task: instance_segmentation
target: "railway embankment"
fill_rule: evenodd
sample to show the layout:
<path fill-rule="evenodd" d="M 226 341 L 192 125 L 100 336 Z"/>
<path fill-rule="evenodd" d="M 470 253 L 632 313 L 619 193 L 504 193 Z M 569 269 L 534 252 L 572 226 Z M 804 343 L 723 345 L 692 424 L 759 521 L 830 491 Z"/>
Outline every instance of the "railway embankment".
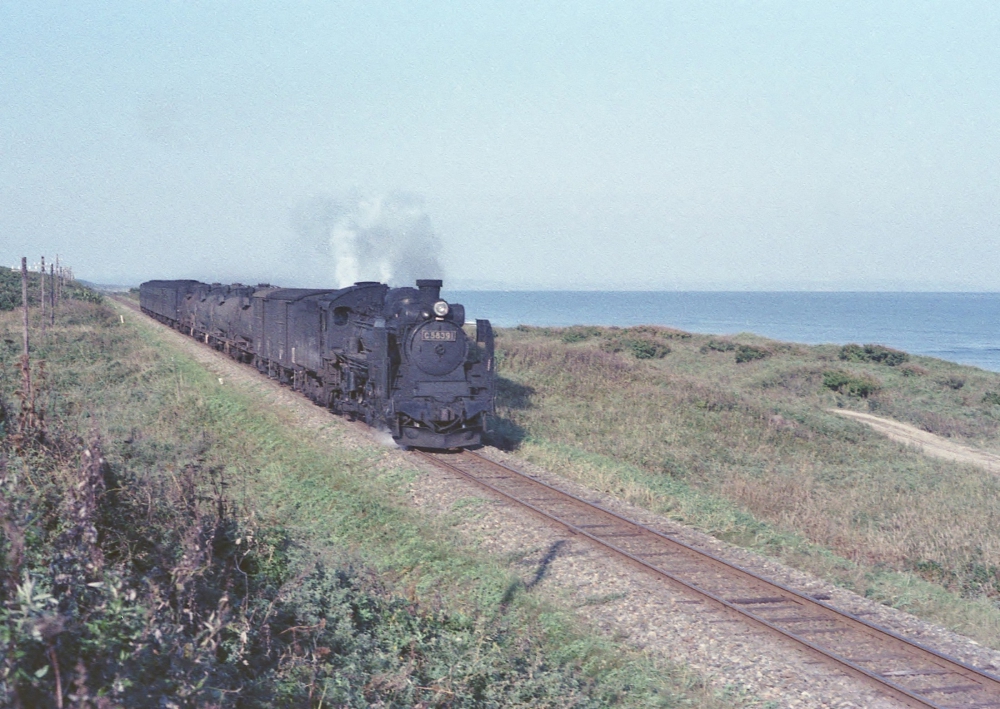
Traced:
<path fill-rule="evenodd" d="M 724 338 L 698 335 L 661 328 L 519 328 L 501 331 L 497 341 L 500 379 L 494 443 L 543 468 L 823 578 L 843 588 L 945 626 L 994 648 L 1000 647 L 1000 547 L 997 540 L 999 479 L 972 461 L 931 457 L 918 446 L 892 439 L 830 409 L 873 415 L 905 423 L 989 457 L 1000 451 L 1000 374 L 869 345 L 807 347 L 744 335 Z"/>
<path fill-rule="evenodd" d="M 0 563 L 0 692 L 11 705 L 196 706 L 367 706 L 378 704 L 441 706 L 527 705 L 536 706 L 733 706 L 734 698 L 718 699 L 689 672 L 624 649 L 579 624 L 569 612 L 527 593 L 508 559 L 495 558 L 463 540 L 447 519 L 419 514 L 403 499 L 416 472 L 332 416 L 302 417 L 273 400 L 287 392 L 269 386 L 233 385 L 162 338 L 155 325 L 127 319 L 91 297 L 62 303 L 54 326 L 32 338 L 33 397 L 27 400 L 19 370 L 19 314 L 0 313 L 3 417 Z"/>

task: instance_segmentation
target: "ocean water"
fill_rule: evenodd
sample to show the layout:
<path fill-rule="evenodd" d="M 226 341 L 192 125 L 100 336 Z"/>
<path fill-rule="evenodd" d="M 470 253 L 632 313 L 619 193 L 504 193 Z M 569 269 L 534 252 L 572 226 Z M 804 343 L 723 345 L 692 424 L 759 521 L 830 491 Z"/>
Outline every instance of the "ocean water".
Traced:
<path fill-rule="evenodd" d="M 1000 293 L 800 292 L 691 292 L 445 291 L 443 297 L 466 306 L 467 319 L 488 318 L 498 327 L 511 327 L 521 324 L 543 326 L 656 324 L 698 333 L 725 334 L 750 332 L 777 340 L 810 344 L 876 343 L 910 352 L 1000 371 Z"/>

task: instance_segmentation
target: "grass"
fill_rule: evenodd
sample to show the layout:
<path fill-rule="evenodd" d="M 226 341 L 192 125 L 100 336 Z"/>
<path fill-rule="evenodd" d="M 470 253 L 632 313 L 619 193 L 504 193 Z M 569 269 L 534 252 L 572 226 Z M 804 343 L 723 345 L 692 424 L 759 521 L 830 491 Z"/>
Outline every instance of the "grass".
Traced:
<path fill-rule="evenodd" d="M 5 571 L 0 609 L 0 692 L 50 704 L 59 666 L 63 690 L 111 705 L 151 706 L 164 696 L 183 705 L 365 706 L 374 703 L 439 706 L 726 706 L 690 673 L 626 650 L 578 625 L 570 610 L 543 600 L 518 584 L 511 561 L 481 554 L 443 519 L 428 518 L 406 504 L 404 492 L 417 472 L 392 462 L 376 447 L 350 447 L 339 438 L 342 423 L 332 418 L 318 429 L 303 429 L 291 413 L 270 405 L 261 393 L 221 383 L 198 364 L 167 346 L 151 323 L 126 324 L 105 304 L 67 301 L 46 336 L 35 336 L 33 358 L 47 362 L 40 398 L 48 428 L 27 445 L 13 440 L 14 409 L 5 417 L 3 499 L 18 502 L 4 509 L 0 549 Z M 0 395 L 9 402 L 19 384 L 17 332 L 19 313 L 0 314 Z M 62 503 L 89 490 L 93 535 L 76 536 Z M 79 571 L 74 586 L 52 574 L 69 538 Z M 103 484 L 86 470 L 84 449 L 99 446 L 108 465 Z M 163 685 L 141 679 L 171 657 Z M 252 662 L 259 677 L 251 682 L 239 663 Z"/>
<path fill-rule="evenodd" d="M 1000 545 L 997 541 L 999 479 L 977 468 L 928 458 L 827 410 L 840 407 L 888 416 L 987 450 L 1000 451 L 1000 375 L 875 346 L 801 346 L 745 335 L 722 339 L 659 328 L 519 328 L 501 331 L 498 340 L 498 416 L 492 437 L 499 444 L 567 476 L 709 531 L 716 536 L 769 554 L 862 593 L 949 626 L 994 647 L 1000 647 Z M 639 356 L 616 343 L 639 338 L 668 353 L 656 358 Z"/>

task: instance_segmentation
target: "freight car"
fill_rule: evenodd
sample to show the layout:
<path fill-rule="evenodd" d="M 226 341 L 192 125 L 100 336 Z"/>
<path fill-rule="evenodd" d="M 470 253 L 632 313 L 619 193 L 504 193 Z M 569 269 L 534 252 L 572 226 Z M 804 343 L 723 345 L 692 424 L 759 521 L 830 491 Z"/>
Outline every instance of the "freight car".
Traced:
<path fill-rule="evenodd" d="M 488 320 L 476 320 L 474 340 L 464 331 L 465 307 L 440 299 L 441 280 L 417 280 L 416 287 L 392 288 L 378 282 L 361 282 L 344 289 L 332 290 L 212 284 L 189 280 L 149 281 L 140 286 L 140 302 L 143 312 L 294 388 L 322 406 L 390 432 L 400 446 L 441 449 L 476 446 L 481 441 L 487 415 L 493 411 L 495 383 L 493 330 Z"/>

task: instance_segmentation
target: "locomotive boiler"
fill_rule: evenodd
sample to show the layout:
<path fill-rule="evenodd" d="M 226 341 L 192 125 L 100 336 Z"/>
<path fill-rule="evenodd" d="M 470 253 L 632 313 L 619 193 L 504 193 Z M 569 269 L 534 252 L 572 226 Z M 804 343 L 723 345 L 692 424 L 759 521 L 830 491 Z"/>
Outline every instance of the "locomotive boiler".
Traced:
<path fill-rule="evenodd" d="M 402 446 L 443 449 L 479 445 L 488 415 L 493 411 L 495 378 L 493 330 L 488 320 L 476 320 L 474 337 L 466 333 L 464 307 L 440 299 L 441 280 L 417 280 L 416 287 L 392 288 L 378 282 L 360 282 L 345 289 L 329 290 L 215 284 L 185 281 L 149 281 L 140 286 L 140 302 L 143 312 L 269 375 L 334 411 L 387 431 Z"/>

